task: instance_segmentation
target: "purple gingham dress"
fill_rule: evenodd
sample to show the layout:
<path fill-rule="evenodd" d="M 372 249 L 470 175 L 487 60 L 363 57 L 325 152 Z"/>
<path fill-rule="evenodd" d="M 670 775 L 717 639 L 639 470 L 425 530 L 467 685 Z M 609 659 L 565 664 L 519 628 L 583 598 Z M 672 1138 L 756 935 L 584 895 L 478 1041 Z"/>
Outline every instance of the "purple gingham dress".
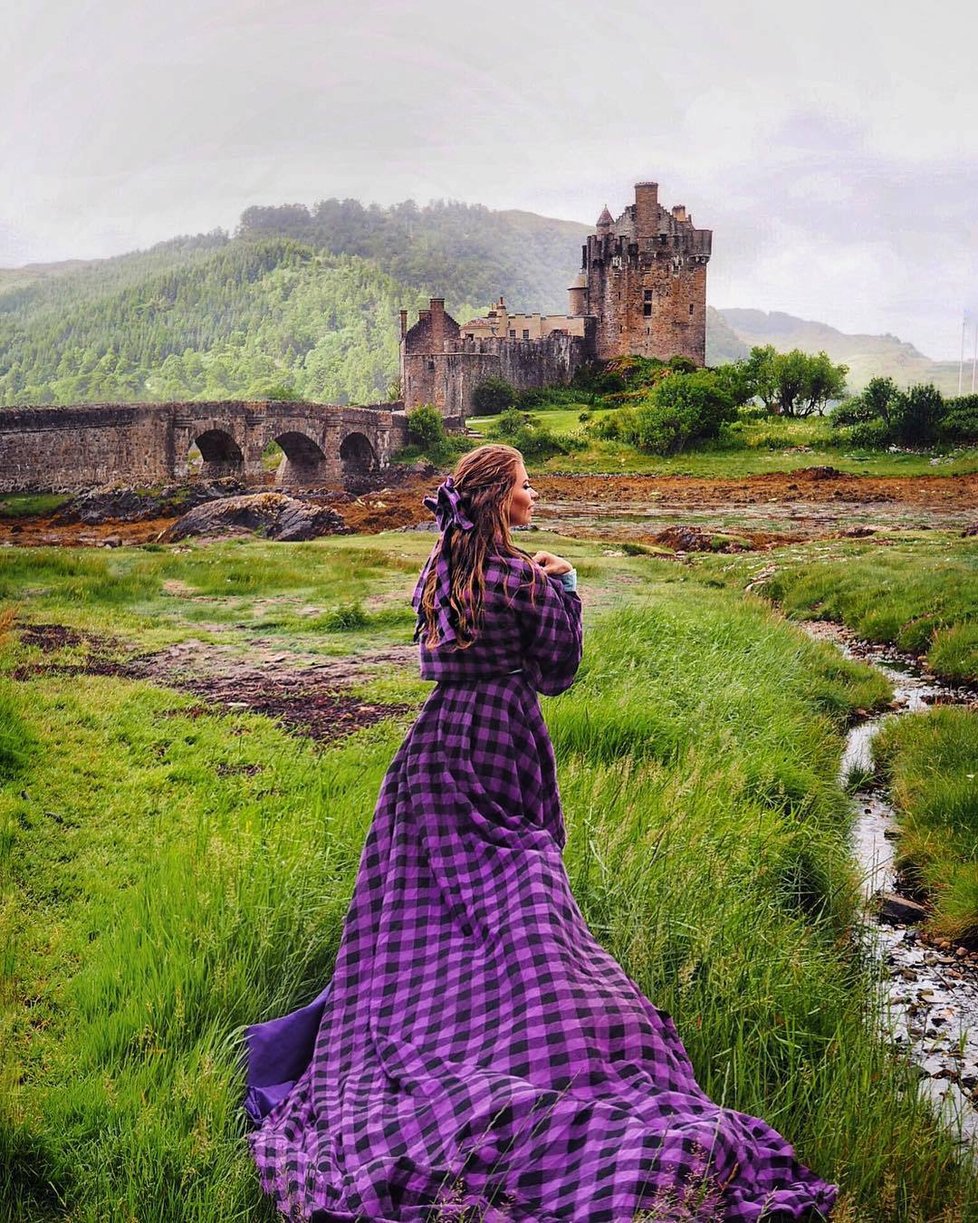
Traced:
<path fill-rule="evenodd" d="M 422 675 L 438 681 L 385 777 L 363 854 L 332 982 L 304 1011 L 249 1029 L 249 1111 L 260 1126 L 251 1139 L 263 1186 L 287 1217 L 330 1223 L 434 1223 L 438 1220 L 547 1223 L 629 1223 L 643 1209 L 659 1219 L 796 1220 L 827 1216 L 836 1192 L 795 1161 L 790 1145 L 762 1121 L 715 1105 L 701 1091 L 671 1019 L 652 1005 L 590 934 L 572 897 L 561 856 L 564 834 L 552 749 L 535 693 L 559 694 L 572 683 L 581 656 L 581 609 L 578 597 L 526 560 L 500 557 L 487 568 L 484 616 L 476 642 L 466 650 L 421 648 Z"/>

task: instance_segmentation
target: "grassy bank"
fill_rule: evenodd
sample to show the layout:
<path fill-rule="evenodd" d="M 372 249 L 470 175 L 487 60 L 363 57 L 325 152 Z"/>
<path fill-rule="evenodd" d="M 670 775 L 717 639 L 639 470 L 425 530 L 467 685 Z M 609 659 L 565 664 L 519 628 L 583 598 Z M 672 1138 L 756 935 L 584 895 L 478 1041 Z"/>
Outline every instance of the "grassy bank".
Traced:
<path fill-rule="evenodd" d="M 899 825 L 897 865 L 906 884 L 935 908 L 930 927 L 934 933 L 978 947 L 978 712 L 970 708 L 940 707 L 926 713 L 908 716 L 886 723 L 873 743 L 877 765 L 888 782 Z"/>
<path fill-rule="evenodd" d="M 823 619 L 842 623 L 867 640 L 896 645 L 899 649 L 922 655 L 937 676 L 953 681 L 978 682 L 978 548 L 974 540 L 951 536 L 929 537 L 908 535 L 902 538 L 856 544 L 829 546 L 834 555 L 826 556 L 826 548 L 816 545 L 778 554 L 775 573 L 762 584 L 763 594 L 777 602 L 788 616 L 805 619 Z"/>
<path fill-rule="evenodd" d="M 308 1000 L 328 975 L 377 787 L 409 718 L 384 723 L 322 751 L 259 716 L 211 712 L 172 690 L 106 676 L 9 678 L 14 668 L 39 656 L 9 633 L 0 651 L 0 890 L 4 928 L 0 1089 L 0 1218 L 15 1220 L 179 1222 L 268 1218 L 243 1141 L 235 1028 Z M 808 639 L 756 601 L 702 585 L 691 570 L 645 557 L 605 557 L 598 546 L 560 541 L 577 565 L 590 601 L 587 655 L 578 686 L 545 706 L 559 760 L 569 833 L 567 860 L 576 894 L 595 932 L 657 1003 L 674 1013 L 705 1087 L 722 1102 L 766 1117 L 796 1141 L 801 1157 L 844 1185 L 840 1222 L 974 1218 L 978 1189 L 912 1089 L 912 1077 L 873 1037 L 871 978 L 848 938 L 855 900 L 845 838 L 849 810 L 835 783 L 842 729 L 855 710 L 881 704 L 888 695 L 880 678 Z M 307 628 L 315 617 L 354 603 L 373 613 L 405 599 L 430 537 L 391 536 L 301 545 L 223 544 L 184 550 L 19 554 L 3 561 L 4 593 L 35 621 L 64 620 L 144 649 L 192 635 L 243 646 L 260 635 L 306 650 L 339 651 L 340 628 Z M 387 669 L 364 690 L 419 701 L 412 673 Z M 410 627 L 393 621 L 374 626 L 378 639 L 405 641 Z"/>

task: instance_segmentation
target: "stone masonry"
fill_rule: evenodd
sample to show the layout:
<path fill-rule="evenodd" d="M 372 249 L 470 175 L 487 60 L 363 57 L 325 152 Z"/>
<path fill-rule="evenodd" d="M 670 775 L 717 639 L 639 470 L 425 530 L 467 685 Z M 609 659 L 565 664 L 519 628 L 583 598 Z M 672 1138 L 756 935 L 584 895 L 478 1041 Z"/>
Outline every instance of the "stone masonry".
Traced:
<path fill-rule="evenodd" d="M 273 440 L 286 452 L 275 481 L 280 487 L 359 486 L 375 471 L 388 465 L 391 453 L 407 442 L 406 421 L 400 404 L 353 407 L 301 403 L 228 401 L 224 402 L 10 408 L 0 411 L 0 492 L 68 490 L 117 485 L 139 486 L 174 482 L 190 475 L 189 451 L 195 444 L 203 460 L 200 474 L 208 478 L 231 475 L 256 484 L 264 481 L 263 450 Z"/>

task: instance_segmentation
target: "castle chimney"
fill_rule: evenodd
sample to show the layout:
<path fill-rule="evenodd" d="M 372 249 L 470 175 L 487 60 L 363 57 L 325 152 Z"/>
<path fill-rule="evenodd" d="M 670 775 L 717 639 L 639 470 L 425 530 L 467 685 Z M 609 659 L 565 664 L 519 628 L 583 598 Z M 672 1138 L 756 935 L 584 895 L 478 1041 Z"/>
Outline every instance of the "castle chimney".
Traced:
<path fill-rule="evenodd" d="M 659 230 L 658 184 L 654 182 L 643 182 L 635 184 L 635 233 L 636 239 L 648 238 L 656 235 Z"/>
<path fill-rule="evenodd" d="M 406 309 L 402 309 L 399 311 L 400 323 L 400 335 L 402 339 L 405 337 L 407 330 L 407 323 L 408 313 Z"/>
<path fill-rule="evenodd" d="M 673 206 L 671 211 L 674 219 L 680 223 L 686 223 L 687 218 L 685 205 L 679 204 Z"/>
<path fill-rule="evenodd" d="M 431 298 L 429 302 L 431 326 L 431 340 L 434 351 L 441 351 L 444 344 L 445 318 L 444 299 L 438 298 Z"/>

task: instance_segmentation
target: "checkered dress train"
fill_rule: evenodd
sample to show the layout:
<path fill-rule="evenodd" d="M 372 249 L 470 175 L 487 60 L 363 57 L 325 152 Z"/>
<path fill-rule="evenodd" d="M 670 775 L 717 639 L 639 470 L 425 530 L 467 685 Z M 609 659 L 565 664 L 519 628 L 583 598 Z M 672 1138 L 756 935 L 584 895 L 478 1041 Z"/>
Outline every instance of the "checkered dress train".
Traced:
<path fill-rule="evenodd" d="M 700 1089 L 671 1019 L 652 1005 L 590 934 L 570 891 L 561 856 L 564 836 L 553 754 L 536 693 L 557 694 L 571 685 L 581 657 L 581 614 L 579 597 L 523 559 L 501 558 L 488 568 L 481 633 L 469 649 L 421 649 L 422 674 L 438 681 L 387 772 L 363 854 L 333 977 L 323 994 L 298 1013 L 248 1029 L 249 1111 L 259 1124 L 251 1139 L 263 1186 L 286 1217 L 323 1223 L 434 1223 L 441 1220 L 494 1223 L 629 1223 L 644 1212 L 653 1219 L 812 1220 L 827 1217 L 836 1192 L 795 1161 L 790 1145 L 761 1120 L 714 1105 Z"/>

